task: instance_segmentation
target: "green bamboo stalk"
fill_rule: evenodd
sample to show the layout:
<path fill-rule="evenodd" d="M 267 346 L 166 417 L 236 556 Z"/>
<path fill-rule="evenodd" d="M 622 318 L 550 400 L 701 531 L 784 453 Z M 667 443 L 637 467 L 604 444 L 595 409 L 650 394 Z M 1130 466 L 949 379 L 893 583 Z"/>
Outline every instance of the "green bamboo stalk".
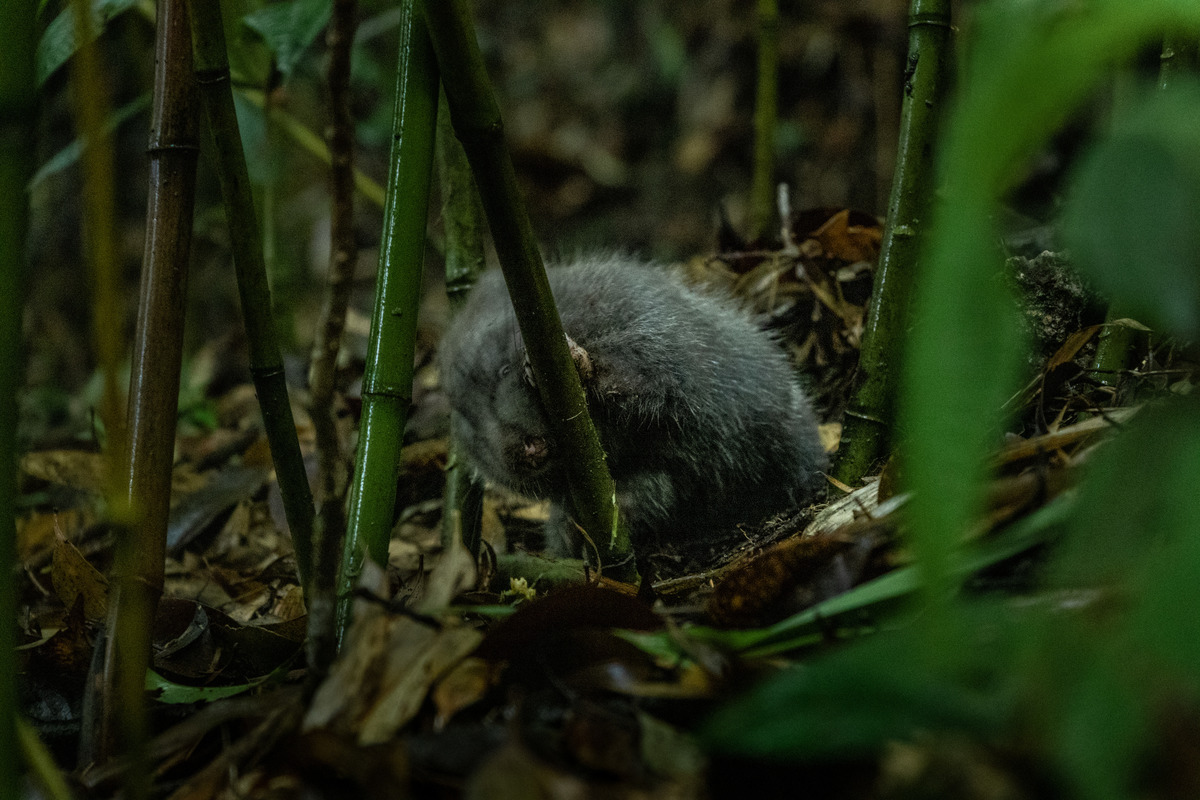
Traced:
<path fill-rule="evenodd" d="M 749 241 L 758 241 L 763 238 L 773 213 L 775 194 L 774 168 L 775 154 L 775 135 L 778 113 L 779 12 L 777 0 L 757 0 L 758 26 L 758 46 L 756 100 L 754 121 L 755 135 L 754 166 L 749 217 L 748 236 Z"/>
<path fill-rule="evenodd" d="M 320 512 L 315 536 L 313 592 L 309 601 L 308 649 L 309 685 L 315 687 L 326 673 L 336 654 L 336 574 L 338 553 L 345 531 L 345 501 L 348 482 L 347 469 L 334 411 L 338 354 L 343 335 L 358 254 L 354 226 L 354 122 L 350 111 L 349 96 L 352 46 L 356 21 L 357 0 L 334 0 L 327 36 L 328 61 L 327 74 L 331 122 L 328 135 L 331 158 L 331 247 L 328 289 L 323 317 L 313 345 L 310 385 L 312 415 L 318 448 Z"/>
<path fill-rule="evenodd" d="M 15 515 L 17 394 L 23 375 L 21 324 L 24 292 L 25 248 L 28 218 L 28 195 L 25 187 L 33 173 L 34 153 L 33 149 L 37 103 L 34 57 L 37 42 L 36 7 L 34 0 L 16 0 L 0 4 L 0 30 L 4 30 L 5 44 L 0 49 L 0 197 L 8 198 L 0 207 L 0 568 L 4 569 L 0 579 L 0 797 L 19 797 L 20 773 L 17 742 L 16 651 L 16 591 L 14 566 L 17 562 Z"/>
<path fill-rule="evenodd" d="M 307 589 L 312 579 L 312 558 L 313 500 L 298 442 L 275 325 L 271 313 L 272 305 L 261 236 L 231 91 L 227 51 L 219 0 L 189 0 L 188 7 L 192 22 L 197 84 L 207 119 L 233 252 L 239 293 L 248 340 L 250 365 L 295 551 L 302 585 Z"/>
<path fill-rule="evenodd" d="M 936 123 L 948 74 L 947 64 L 950 57 L 951 0 L 912 0 L 909 18 L 910 36 L 897 164 L 870 305 L 865 324 L 860 357 L 858 387 L 846 417 L 835 472 L 839 481 L 855 486 L 887 451 L 894 417 L 894 403 L 900 377 L 898 353 L 907 329 L 911 294 L 918 265 L 920 232 L 925 224 L 933 193 L 933 142 Z"/>
<path fill-rule="evenodd" d="M 438 74 L 424 22 L 424 4 L 418 0 L 404 0 L 399 31 L 399 51 L 393 133 L 375 301 L 362 392 L 363 404 L 355 475 L 350 492 L 346 535 L 338 584 L 337 638 L 342 641 L 349 622 L 350 600 L 366 557 L 386 565 L 404 429 L 411 402 L 417 315 L 419 302 L 435 132 Z"/>
<path fill-rule="evenodd" d="M 454 129 L 472 168 L 539 393 L 547 411 L 553 436 L 565 452 L 577 454 L 565 466 L 576 518 L 600 549 L 601 563 L 611 570 L 628 566 L 631 549 L 627 531 L 619 521 L 615 490 L 567 344 L 505 142 L 500 112 L 488 80 L 467 5 L 461 0 L 442 0 L 427 7 L 430 32 L 442 74 Z"/>
<path fill-rule="evenodd" d="M 1123 318 L 1110 306 L 1106 314 L 1106 324 L 1098 337 L 1096 351 L 1091 362 L 1092 377 L 1101 385 L 1109 387 L 1118 387 L 1122 372 L 1127 368 L 1131 351 L 1136 340 L 1134 330 L 1124 325 L 1111 324 L 1117 319 Z"/>
<path fill-rule="evenodd" d="M 466 157 L 453 132 L 445 93 L 440 92 L 437 125 L 436 151 L 445 235 L 445 282 L 452 315 L 460 308 L 477 277 L 485 269 L 484 230 L 483 212 Z M 480 543 L 482 506 L 484 487 L 461 462 L 452 420 L 446 475 L 442 523 L 442 543 L 448 550 L 453 544 L 455 536 L 460 536 L 463 544 L 474 557 L 478 555 Z"/>
<path fill-rule="evenodd" d="M 136 523 L 120 532 L 109 617 L 111 645 L 107 652 L 101 728 L 106 742 L 121 741 L 132 765 L 126 780 L 125 797 L 148 797 L 149 774 L 146 768 L 144 686 L 150 651 L 152 623 L 163 586 L 165 551 L 183 341 L 183 316 L 191 238 L 198 143 L 191 38 L 183 0 L 162 0 L 159 4 L 156 40 L 154 97 L 149 141 L 150 169 L 146 240 L 138 321 L 135 335 L 127 425 L 129 445 L 127 481 L 129 506 L 136 511 Z"/>

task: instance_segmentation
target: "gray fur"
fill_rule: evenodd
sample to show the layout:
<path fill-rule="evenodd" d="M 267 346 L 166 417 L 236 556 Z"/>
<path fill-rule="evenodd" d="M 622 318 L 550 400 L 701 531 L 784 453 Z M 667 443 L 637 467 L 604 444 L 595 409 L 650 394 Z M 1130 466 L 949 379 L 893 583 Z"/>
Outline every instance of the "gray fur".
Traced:
<path fill-rule="evenodd" d="M 742 522 L 757 523 L 767 515 L 811 501 L 821 486 L 825 457 L 819 442 L 815 417 L 780 347 L 730 303 L 686 287 L 672 271 L 617 255 L 598 255 L 547 271 L 566 334 L 587 352 L 594 372 L 584 387 L 618 493 L 618 503 L 638 548 L 677 541 L 694 541 Z M 440 364 L 463 452 L 483 477 L 529 497 L 550 499 L 554 505 L 548 532 L 551 547 L 561 552 L 578 549 L 562 506 L 567 494 L 559 454 L 551 440 L 538 395 L 525 376 L 523 346 L 501 274 L 492 271 L 481 278 L 441 345 Z"/>

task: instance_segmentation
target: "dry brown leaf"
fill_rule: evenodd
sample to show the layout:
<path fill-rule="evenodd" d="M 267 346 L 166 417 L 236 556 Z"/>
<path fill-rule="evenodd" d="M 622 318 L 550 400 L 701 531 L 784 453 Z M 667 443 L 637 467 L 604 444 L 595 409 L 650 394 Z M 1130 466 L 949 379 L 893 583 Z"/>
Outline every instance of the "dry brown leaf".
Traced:
<path fill-rule="evenodd" d="M 1092 325 L 1070 335 L 1064 343 L 1048 361 L 1044 372 L 1048 373 L 1059 367 L 1072 361 L 1081 348 L 1104 326 L 1101 325 Z"/>
<path fill-rule="evenodd" d="M 56 531 L 70 538 L 94 522 L 94 515 L 89 509 L 66 509 L 51 513 L 36 513 L 28 517 L 17 521 L 17 549 L 19 561 L 26 564 L 44 555 L 55 546 Z"/>
<path fill-rule="evenodd" d="M 102 493 L 105 483 L 105 459 L 102 454 L 77 450 L 54 450 L 30 453 L 22 457 L 20 463 L 20 470 L 25 474 L 48 482 L 62 485 L 96 494 Z"/>
<path fill-rule="evenodd" d="M 432 693 L 432 697 L 437 713 L 434 724 L 435 730 L 441 730 L 454 714 L 480 700 L 486 693 L 492 684 L 494 669 L 486 660 L 474 657 L 468 657 L 457 663 L 437 683 Z"/>
<path fill-rule="evenodd" d="M 463 545 L 459 537 L 454 537 L 454 542 L 443 552 L 424 585 L 422 596 L 417 606 L 423 613 L 435 613 L 446 607 L 461 592 L 474 587 L 476 575 L 475 559 Z"/>
<path fill-rule="evenodd" d="M 817 230 L 810 236 L 820 244 L 825 256 L 851 263 L 860 261 L 873 262 L 878 258 L 882 236 L 882 232 L 878 226 L 850 225 L 850 210 L 845 209 L 832 216 Z"/>
<path fill-rule="evenodd" d="M 837 451 L 840 445 L 840 441 L 842 432 L 842 424 L 839 422 L 831 422 L 818 425 L 818 433 L 824 452 L 831 454 Z"/>
<path fill-rule="evenodd" d="M 99 620 L 105 617 L 107 606 L 107 581 L 60 532 L 56 532 L 51 569 L 55 592 L 68 609 L 73 607 L 77 599 L 82 597 L 84 614 L 88 620 Z"/>
<path fill-rule="evenodd" d="M 359 730 L 359 742 L 364 745 L 377 744 L 389 740 L 418 712 L 434 682 L 475 649 L 482 640 L 482 634 L 472 628 L 457 625 L 436 632 L 426 624 L 408 617 L 397 619 L 389 637 L 388 660 L 383 681 L 384 693 L 371 707 Z"/>
<path fill-rule="evenodd" d="M 307 731 L 319 728 L 330 728 L 337 732 L 349 732 L 353 722 L 364 713 L 370 699 L 378 690 L 385 657 L 385 650 L 389 643 L 390 622 L 380 604 L 359 600 L 354 603 L 353 621 L 345 642 L 345 647 L 333 666 L 328 676 L 315 693 L 304 720 L 302 729 Z"/>

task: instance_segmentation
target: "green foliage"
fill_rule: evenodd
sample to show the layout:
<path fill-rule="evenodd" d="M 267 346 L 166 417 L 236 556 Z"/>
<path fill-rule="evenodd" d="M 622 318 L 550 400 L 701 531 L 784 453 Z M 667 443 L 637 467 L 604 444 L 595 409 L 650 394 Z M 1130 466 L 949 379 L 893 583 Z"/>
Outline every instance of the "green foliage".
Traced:
<path fill-rule="evenodd" d="M 1150 96 L 1125 106 L 1110 135 L 1093 150 L 1080 167 L 1064 222 L 1074 260 L 1111 296 L 1121 298 L 1123 307 L 1143 322 L 1194 339 L 1200 332 L 1200 93 L 1200 85 L 1190 81 L 1160 93 L 1149 87 Z"/>
<path fill-rule="evenodd" d="M 1200 24 L 1200 6 L 1175 0 L 1156 0 L 1138 3 L 1099 0 L 1083 3 L 1034 3 L 1006 0 L 981 7 L 957 105 L 947 124 L 941 159 L 942 198 L 934 214 L 934 230 L 914 299 L 915 324 L 909 344 L 902 401 L 902 424 L 906 430 L 905 455 L 913 497 L 914 549 L 927 572 L 931 598 L 948 598 L 953 587 L 945 577 L 948 561 L 959 536 L 980 507 L 984 458 L 999 432 L 995 411 L 1014 390 L 1020 343 L 1013 303 L 998 284 L 1001 260 L 994 218 L 998 198 L 1021 177 L 1021 169 L 1112 65 L 1130 57 L 1146 42 L 1161 41 L 1162 31 Z"/>
<path fill-rule="evenodd" d="M 1080 502 L 1066 543 L 1048 572 L 1050 585 L 1065 592 L 1100 586 L 1093 614 L 1053 617 L 1026 643 L 1025 694 L 1028 715 L 1052 736 L 1063 771 L 1081 796 L 1122 798 L 1142 755 L 1154 748 L 1153 726 L 1200 690 L 1200 621 L 1192 611 L 1200 600 L 1200 499 L 1194 489 L 1200 479 L 1200 411 L 1193 399 L 1179 399 L 1144 410 L 1122 435 L 1099 455 L 1080 493 Z"/>
<path fill-rule="evenodd" d="M 38 45 L 36 55 L 36 72 L 38 86 L 42 84 L 71 58 L 78 46 L 73 10 L 69 4 L 65 4 L 62 10 L 48 25 Z M 91 4 L 92 16 L 90 30 L 93 37 L 98 36 L 109 21 L 136 6 L 140 0 L 94 0 Z"/>
<path fill-rule="evenodd" d="M 169 705 L 182 705 L 212 702 L 247 692 L 261 685 L 266 679 L 261 679 L 241 684 L 226 686 L 190 686 L 172 682 L 152 670 L 148 670 L 146 674 L 145 688 L 158 702 Z"/>
<path fill-rule="evenodd" d="M 960 651 L 953 657 L 929 649 L 928 616 L 776 677 L 711 720 L 705 734 L 710 745 L 723 751 L 774 759 L 808 759 L 861 754 L 922 732 L 957 733 L 1028 748 L 1031 735 L 1046 768 L 1074 797 L 1126 798 L 1156 744 L 1155 724 L 1200 692 L 1200 619 L 1193 612 L 1200 601 L 1200 498 L 1193 489 L 1200 480 L 1200 409 L 1190 397 L 1145 409 L 1120 437 L 1097 456 L 1068 521 L 1065 541 L 1046 570 L 1049 592 L 1040 604 L 960 601 L 956 607 L 965 635 L 952 643 Z M 1071 610 L 1082 601 L 1088 611 Z"/>
<path fill-rule="evenodd" d="M 1002 663 L 1013 661 L 1011 642 L 1017 630 L 1010 620 L 1001 637 L 993 624 L 986 635 L 968 643 L 970 668 L 956 675 L 932 669 L 921 639 L 910 630 L 878 635 L 817 662 L 783 672 L 713 717 L 703 734 L 710 745 L 722 751 L 774 760 L 834 758 L 870 754 L 888 740 L 908 738 L 923 730 L 956 730 L 986 737 L 996 732 L 1011 712 L 1003 692 L 991 691 Z M 992 614 L 978 613 L 980 620 Z"/>
<path fill-rule="evenodd" d="M 65 146 L 41 166 L 30 180 L 29 187 L 33 189 L 52 176 L 78 163 L 85 149 L 85 141 L 81 136 Z M 150 95 L 144 94 L 114 112 L 106 121 L 104 128 L 104 137 L 110 137 L 124 123 L 138 114 L 148 109 L 150 105 Z"/>
<path fill-rule="evenodd" d="M 751 755 L 798 760 L 868 751 L 918 731 L 966 734 L 1033 754 L 1046 774 L 1071 797 L 1134 797 L 1152 754 L 1162 750 L 1163 722 L 1172 712 L 1193 720 L 1200 684 L 1200 492 L 1200 409 L 1191 397 L 1144 409 L 1118 438 L 1093 457 L 1077 498 L 1055 506 L 1053 525 L 1065 534 L 1045 572 L 1048 591 L 1037 604 L 967 601 L 959 592 L 964 573 L 959 543 L 980 509 L 987 453 L 1001 428 L 998 409 L 1014 387 L 1021 342 L 1003 285 L 994 219 L 999 197 L 1018 181 L 1025 163 L 1111 69 L 1168 31 L 1200 32 L 1200 5 L 1180 0 L 1033 2 L 1007 0 L 980 7 L 955 110 L 948 122 L 940 160 L 942 188 L 915 302 L 915 325 L 906 354 L 903 404 L 908 481 L 914 493 L 908 519 L 926 598 L 911 622 L 769 681 L 712 720 L 705 735 L 714 748 Z M 1133 105 L 1082 164 L 1071 196 L 1065 227 L 1082 269 L 1147 321 L 1192 338 L 1200 325 L 1200 89 L 1192 87 Z"/>
<path fill-rule="evenodd" d="M 245 17 L 245 24 L 261 35 L 274 54 L 277 68 L 286 78 L 291 76 L 308 48 L 317 38 L 329 21 L 332 7 L 330 0 L 290 0 L 284 2 L 267 5 Z"/>

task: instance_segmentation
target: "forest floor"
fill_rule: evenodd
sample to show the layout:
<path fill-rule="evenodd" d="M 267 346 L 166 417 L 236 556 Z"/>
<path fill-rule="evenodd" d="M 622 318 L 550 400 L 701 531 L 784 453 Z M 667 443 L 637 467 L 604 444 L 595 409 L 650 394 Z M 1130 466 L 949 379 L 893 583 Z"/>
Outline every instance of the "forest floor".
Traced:
<path fill-rule="evenodd" d="M 601 577 L 563 587 L 555 566 L 532 556 L 547 508 L 494 489 L 485 498 L 483 557 L 475 564 L 440 541 L 448 411 L 435 364 L 445 305 L 433 246 L 388 567 L 364 573 L 352 627 L 330 675 L 316 688 L 305 682 L 306 609 L 246 360 L 215 191 L 201 179 L 164 594 L 153 631 L 151 760 L 156 798 L 510 797 L 687 798 L 753 796 L 1014 798 L 1047 796 L 1024 745 L 953 735 L 919 737 L 848 757 L 780 762 L 724 745 L 736 724 L 712 715 L 767 677 L 839 649 L 841 643 L 892 624 L 903 600 L 919 590 L 904 541 L 902 469 L 889 460 L 859 488 L 829 482 L 827 501 L 743 531 L 741 546 L 682 566 L 646 591 Z M 743 2 L 708 0 L 692 4 L 645 3 L 628 16 L 608 4 L 562 4 L 541 15 L 522 2 L 481 8 L 481 30 L 532 216 L 550 254 L 601 248 L 642 253 L 683 265 L 691 279 L 731 292 L 785 345 L 819 410 L 826 449 L 834 451 L 852 390 L 890 180 L 905 44 L 904 2 L 817 3 L 806 20 L 785 19 L 782 35 L 780 177 L 790 191 L 776 230 L 754 242 L 743 236 L 750 157 L 754 26 Z M 107 606 L 114 533 L 105 523 L 102 438 L 93 413 L 98 394 L 79 283 L 78 176 L 69 168 L 45 179 L 35 193 L 28 386 L 22 397 L 21 514 L 19 520 L 22 708 L 83 797 L 116 797 L 126 763 L 81 764 L 84 696 Z M 1008 428 L 996 437 L 986 516 L 969 538 L 976 554 L 967 587 L 977 596 L 1023 597 L 1045 553 L 1045 529 L 1027 522 L 1075 485 L 1083 462 L 1151 396 L 1186 393 L 1193 387 L 1194 352 L 1140 332 L 1139 366 L 1111 380 L 1088 369 L 1104 320 L 1096 298 L 1054 254 L 1053 230 L 1034 218 L 1056 203 L 1051 179 L 1026 185 L 1009 231 L 1007 274 L 1031 337 L 1026 386 L 1007 406 Z M 278 258 L 291 265 L 277 281 L 281 317 L 290 327 L 288 363 L 299 435 L 310 466 L 316 461 L 302 377 L 328 249 L 328 213 L 322 166 L 288 148 L 275 156 Z M 353 438 L 381 211 L 360 202 L 361 278 L 345 350 L 340 420 L 348 450 Z M 130 318 L 144 226 L 144 115 L 133 114 L 117 135 Z M 378 178 L 385 171 L 387 94 L 362 90 L 360 168 Z M 302 74 L 278 90 L 282 102 L 317 128 L 315 76 Z M 45 156 L 64 145 L 65 88 L 47 102 Z M 137 97 L 142 77 L 130 70 L 113 80 L 117 104 Z M 383 75 L 390 67 L 381 36 L 367 43 L 367 63 Z"/>

